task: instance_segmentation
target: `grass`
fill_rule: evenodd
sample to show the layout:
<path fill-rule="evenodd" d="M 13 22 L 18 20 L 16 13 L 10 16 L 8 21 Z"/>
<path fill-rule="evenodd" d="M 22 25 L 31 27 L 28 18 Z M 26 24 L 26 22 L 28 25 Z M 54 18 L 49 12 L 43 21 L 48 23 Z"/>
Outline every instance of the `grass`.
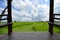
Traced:
<path fill-rule="evenodd" d="M 14 22 L 12 26 L 13 26 L 13 32 L 42 32 L 40 31 L 44 32 L 48 32 L 49 27 L 48 22 Z M 8 29 L 6 28 L 8 27 L 3 27 L 5 28 L 0 28 L 0 34 L 6 33 Z M 59 33 L 60 33 L 60 27 L 54 27 L 54 32 Z"/>

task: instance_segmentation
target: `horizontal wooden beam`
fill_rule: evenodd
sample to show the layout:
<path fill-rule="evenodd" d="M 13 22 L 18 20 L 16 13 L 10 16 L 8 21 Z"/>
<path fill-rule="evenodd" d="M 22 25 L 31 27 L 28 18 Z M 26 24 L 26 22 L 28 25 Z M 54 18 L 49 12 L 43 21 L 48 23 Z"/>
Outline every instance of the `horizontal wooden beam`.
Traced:
<path fill-rule="evenodd" d="M 55 15 L 60 15 L 60 14 L 52 14 Z"/>
<path fill-rule="evenodd" d="M 60 27 L 60 24 L 58 23 L 49 22 L 48 24 L 51 24 L 55 26 Z"/>
<path fill-rule="evenodd" d="M 53 18 L 59 20 L 60 20 L 60 18 Z"/>
<path fill-rule="evenodd" d="M 3 24 L 0 24 L 0 28 L 10 25 L 12 25 L 12 23 L 7 23 Z"/>
<path fill-rule="evenodd" d="M 4 15 L 0 15 L 1 16 L 8 16 L 8 14 L 2 14 Z"/>
<path fill-rule="evenodd" d="M 5 19 L 0 19 L 1 20 L 7 20 L 7 18 L 3 18 Z"/>

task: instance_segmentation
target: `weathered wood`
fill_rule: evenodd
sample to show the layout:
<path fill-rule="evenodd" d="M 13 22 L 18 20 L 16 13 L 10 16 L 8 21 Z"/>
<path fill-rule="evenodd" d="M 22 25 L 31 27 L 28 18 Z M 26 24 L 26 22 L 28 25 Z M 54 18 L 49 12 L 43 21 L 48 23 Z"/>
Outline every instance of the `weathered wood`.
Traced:
<path fill-rule="evenodd" d="M 5 24 L 0 24 L 0 28 L 10 25 L 12 25 L 12 23 L 3 23 Z"/>
<path fill-rule="evenodd" d="M 13 0 L 7 0 L 8 10 L 8 22 L 6 23 L 11 23 L 12 21 L 12 17 L 11 6 L 11 1 Z M 8 35 L 11 35 L 12 31 L 12 25 L 8 25 Z"/>
<path fill-rule="evenodd" d="M 8 8 L 6 7 L 2 12 L 0 16 L 0 19 L 2 18 L 4 14 L 6 9 Z M 0 21 L 1 23 L 1 20 Z"/>
<path fill-rule="evenodd" d="M 7 18 L 2 18 L 4 19 L 0 19 L 1 20 L 7 20 Z"/>
<path fill-rule="evenodd" d="M 49 16 L 50 14 L 49 18 L 49 22 L 54 22 L 54 14 L 53 16 L 54 10 L 54 0 L 50 0 L 50 12 Z M 49 24 L 49 30 L 50 34 L 53 34 L 53 25 Z"/>
<path fill-rule="evenodd" d="M 2 11 L 1 15 L 4 15 L 5 11 L 7 8 L 7 7 Z M 0 16 L 0 20 L 2 17 L 3 16 Z"/>
<path fill-rule="evenodd" d="M 60 15 L 60 14 L 52 14 L 55 15 Z"/>
<path fill-rule="evenodd" d="M 47 24 L 50 24 L 55 26 L 60 27 L 60 24 L 58 23 L 54 23 L 50 22 Z"/>
<path fill-rule="evenodd" d="M 59 20 L 60 20 L 60 18 L 53 18 Z"/>
<path fill-rule="evenodd" d="M 8 16 L 8 14 L 2 14 L 4 15 L 0 15 L 1 16 Z"/>

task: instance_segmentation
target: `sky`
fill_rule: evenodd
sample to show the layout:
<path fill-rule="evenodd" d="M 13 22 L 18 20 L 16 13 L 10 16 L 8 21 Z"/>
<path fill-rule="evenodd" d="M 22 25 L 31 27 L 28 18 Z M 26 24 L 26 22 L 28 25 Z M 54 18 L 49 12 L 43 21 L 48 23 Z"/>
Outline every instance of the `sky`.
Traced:
<path fill-rule="evenodd" d="M 13 0 L 12 3 L 12 20 L 15 21 L 48 21 L 49 19 L 49 8 L 50 0 Z M 59 3 L 60 5 L 60 0 L 54 0 L 54 13 L 60 13 L 60 6 Z M 1 13 L 3 9 L 7 6 L 7 0 L 0 0 L 0 13 Z M 7 14 L 7 12 L 4 13 Z"/>

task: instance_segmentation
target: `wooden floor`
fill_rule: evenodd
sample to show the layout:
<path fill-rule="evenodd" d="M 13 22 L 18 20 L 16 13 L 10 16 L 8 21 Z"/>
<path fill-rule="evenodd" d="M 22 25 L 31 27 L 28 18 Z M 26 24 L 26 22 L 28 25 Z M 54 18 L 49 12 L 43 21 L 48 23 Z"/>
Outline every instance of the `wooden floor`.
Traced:
<path fill-rule="evenodd" d="M 47 32 L 14 32 L 14 34 L 13 32 L 11 36 L 6 35 L 8 34 L 0 35 L 0 40 L 60 40 L 60 35 L 59 34 L 55 34 L 52 36 Z"/>

